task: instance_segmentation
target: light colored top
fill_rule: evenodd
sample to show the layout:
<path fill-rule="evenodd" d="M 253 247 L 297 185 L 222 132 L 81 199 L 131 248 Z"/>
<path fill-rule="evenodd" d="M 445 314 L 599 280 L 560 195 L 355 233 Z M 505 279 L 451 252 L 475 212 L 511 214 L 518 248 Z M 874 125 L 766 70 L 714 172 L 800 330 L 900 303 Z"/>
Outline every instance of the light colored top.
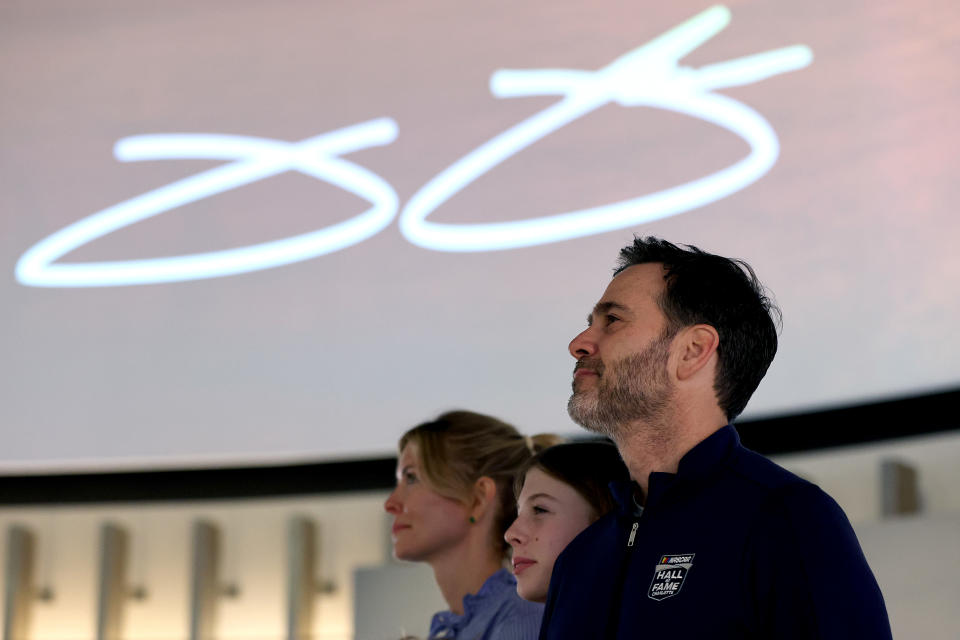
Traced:
<path fill-rule="evenodd" d="M 463 599 L 464 615 L 457 615 L 450 611 L 442 611 L 432 617 L 429 640 L 534 640 L 538 638 L 544 605 L 523 600 L 516 593 L 516 578 L 505 569 L 501 569 L 489 577 L 476 594 L 467 594 Z"/>

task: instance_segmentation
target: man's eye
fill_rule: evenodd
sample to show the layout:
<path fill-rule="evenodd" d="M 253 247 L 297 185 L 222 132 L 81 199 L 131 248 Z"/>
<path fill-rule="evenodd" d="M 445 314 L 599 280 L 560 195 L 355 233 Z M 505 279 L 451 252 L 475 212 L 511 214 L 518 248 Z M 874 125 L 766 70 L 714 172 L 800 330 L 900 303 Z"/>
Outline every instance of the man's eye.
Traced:
<path fill-rule="evenodd" d="M 607 325 L 620 320 L 617 316 L 612 315 L 608 314 L 607 316 L 606 314 L 606 321 Z"/>

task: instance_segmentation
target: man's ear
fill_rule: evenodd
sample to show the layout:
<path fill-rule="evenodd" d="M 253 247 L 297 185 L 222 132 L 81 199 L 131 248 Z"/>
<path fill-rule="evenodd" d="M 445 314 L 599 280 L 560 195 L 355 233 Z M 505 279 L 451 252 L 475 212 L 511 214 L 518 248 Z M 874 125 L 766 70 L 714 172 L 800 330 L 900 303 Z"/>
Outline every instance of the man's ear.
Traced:
<path fill-rule="evenodd" d="M 482 476 L 475 482 L 473 490 L 473 500 L 469 510 L 470 516 L 479 522 L 487 513 L 491 514 L 495 512 L 495 504 L 497 489 L 495 481 L 491 478 L 487 476 Z"/>
<path fill-rule="evenodd" d="M 676 337 L 674 343 L 679 353 L 679 357 L 676 369 L 678 380 L 686 380 L 691 378 L 706 367 L 716 352 L 719 345 L 719 335 L 715 328 L 706 324 L 697 324 L 683 329 Z"/>

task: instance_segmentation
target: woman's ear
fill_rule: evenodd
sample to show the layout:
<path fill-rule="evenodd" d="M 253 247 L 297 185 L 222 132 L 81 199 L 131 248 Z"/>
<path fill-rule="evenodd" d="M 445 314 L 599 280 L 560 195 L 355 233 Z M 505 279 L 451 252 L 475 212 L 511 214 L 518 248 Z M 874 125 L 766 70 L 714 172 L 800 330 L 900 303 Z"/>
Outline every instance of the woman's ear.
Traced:
<path fill-rule="evenodd" d="M 474 483 L 473 500 L 469 510 L 469 514 L 473 521 L 479 521 L 488 513 L 492 513 L 495 509 L 497 489 L 495 481 L 491 478 L 487 476 L 482 476 Z"/>

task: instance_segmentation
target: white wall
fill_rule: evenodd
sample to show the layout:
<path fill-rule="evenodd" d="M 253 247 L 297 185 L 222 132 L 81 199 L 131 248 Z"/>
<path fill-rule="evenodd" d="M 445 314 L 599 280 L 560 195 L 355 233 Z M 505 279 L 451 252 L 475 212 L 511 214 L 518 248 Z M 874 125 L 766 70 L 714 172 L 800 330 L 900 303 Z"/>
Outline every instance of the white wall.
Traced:
<path fill-rule="evenodd" d="M 957 640 L 960 636 L 960 528 L 960 433 L 946 433 L 856 447 L 846 447 L 820 452 L 780 456 L 775 460 L 783 466 L 818 484 L 839 502 L 853 524 L 866 556 L 883 591 L 895 638 L 923 638 L 927 640 Z M 881 519 L 881 464 L 882 460 L 896 460 L 910 465 L 918 471 L 918 489 L 922 510 L 920 515 Z"/>
<path fill-rule="evenodd" d="M 919 471 L 918 484 L 923 513 L 927 515 L 960 513 L 960 432 L 937 434 L 853 447 L 843 447 L 816 452 L 776 456 L 774 460 L 791 471 L 818 484 L 838 501 L 854 525 L 877 521 L 881 514 L 880 481 L 880 462 L 886 459 L 896 459 L 912 466 Z"/>
<path fill-rule="evenodd" d="M 218 638 L 270 640 L 285 633 L 286 531 L 288 519 L 299 514 L 313 518 L 319 528 L 318 578 L 333 580 L 336 591 L 316 597 L 314 634 L 318 640 L 353 640 L 354 631 L 354 572 L 388 563 L 386 517 L 382 509 L 386 491 L 311 497 L 123 505 L 97 505 L 0 508 L 0 533 L 16 522 L 27 526 L 37 535 L 37 586 L 49 586 L 56 592 L 53 601 L 35 603 L 31 638 L 38 640 L 76 640 L 94 637 L 98 535 L 100 524 L 112 520 L 126 527 L 131 535 L 130 574 L 133 584 L 148 589 L 148 598 L 128 605 L 124 637 L 130 640 L 178 640 L 187 636 L 189 607 L 190 527 L 200 517 L 219 524 L 223 533 L 223 578 L 240 586 L 239 597 L 221 600 Z M 869 446 L 777 457 L 779 463 L 821 485 L 847 511 L 884 592 L 896 637 L 956 640 L 960 632 L 960 518 L 960 434 L 944 434 Z M 896 457 L 919 469 L 919 484 L 924 510 L 922 516 L 880 521 L 879 466 L 882 459 Z M 429 581 L 419 575 L 407 585 L 416 589 L 421 629 L 404 627 L 407 632 L 425 632 L 430 615 L 440 600 Z"/>
<path fill-rule="evenodd" d="M 145 586 L 149 596 L 141 602 L 132 601 L 127 609 L 124 637 L 133 640 L 175 640 L 186 637 L 189 628 L 190 532 L 192 521 L 202 517 L 220 525 L 223 535 L 222 578 L 239 586 L 239 596 L 222 600 L 217 634 L 223 638 L 268 640 L 283 637 L 286 611 L 286 528 L 289 517 L 302 515 L 313 518 L 319 526 L 318 578 L 333 581 L 336 591 L 316 598 L 314 634 L 320 640 L 349 640 L 353 636 L 352 583 L 354 567 L 385 562 L 383 501 L 387 494 L 379 492 L 314 498 L 218 501 L 173 504 L 109 505 L 4 509 L 0 513 L 0 530 L 19 522 L 37 534 L 37 586 L 51 586 L 55 592 L 54 600 L 35 606 L 31 638 L 46 640 L 73 640 L 94 638 L 96 602 L 95 592 L 99 527 L 103 521 L 114 521 L 126 527 L 131 535 L 130 576 L 134 586 Z"/>
<path fill-rule="evenodd" d="M 960 636 L 960 527 L 960 514 L 938 515 L 915 518 L 902 518 L 859 525 L 856 529 L 868 560 L 883 591 L 895 638 L 922 638 L 926 640 L 957 640 Z"/>

